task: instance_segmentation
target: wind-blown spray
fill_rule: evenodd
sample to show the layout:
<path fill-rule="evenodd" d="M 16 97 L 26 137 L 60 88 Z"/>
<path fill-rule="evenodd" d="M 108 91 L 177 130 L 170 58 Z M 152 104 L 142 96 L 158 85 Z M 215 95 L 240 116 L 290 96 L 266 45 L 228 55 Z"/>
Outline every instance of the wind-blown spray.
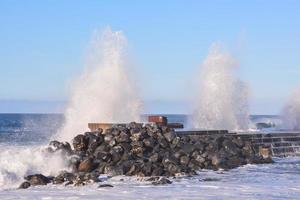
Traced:
<path fill-rule="evenodd" d="M 201 67 L 201 71 L 198 84 L 196 91 L 199 95 L 195 104 L 196 105 L 191 120 L 191 125 L 193 128 L 206 129 L 222 129 L 235 130 L 248 129 L 249 122 L 248 107 L 248 89 L 247 85 L 236 77 L 234 73 L 238 65 L 237 61 L 228 53 L 221 49 L 219 45 L 213 44 L 207 57 L 204 61 Z"/>
<path fill-rule="evenodd" d="M 284 107 L 281 112 L 282 123 L 281 128 L 285 129 L 294 130 L 300 130 L 300 88 L 299 88 L 295 90 L 294 90 L 289 99 Z"/>
<path fill-rule="evenodd" d="M 84 73 L 75 81 L 73 86 L 70 100 L 65 113 L 65 123 L 63 127 L 57 135 L 58 139 L 70 141 L 75 135 L 87 130 L 87 124 L 90 122 L 121 122 L 138 121 L 141 113 L 141 102 L 139 98 L 134 84 L 129 76 L 129 68 L 126 56 L 126 48 L 127 42 L 125 36 L 120 32 L 113 32 L 108 27 L 102 34 L 96 33 L 91 41 L 90 50 L 88 53 L 87 64 Z"/>

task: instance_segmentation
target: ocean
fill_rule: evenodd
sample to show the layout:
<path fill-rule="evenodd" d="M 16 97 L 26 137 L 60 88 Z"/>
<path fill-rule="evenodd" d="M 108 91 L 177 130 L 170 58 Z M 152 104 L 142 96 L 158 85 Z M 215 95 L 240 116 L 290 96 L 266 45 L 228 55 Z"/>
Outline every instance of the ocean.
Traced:
<path fill-rule="evenodd" d="M 0 114 L 0 199 L 115 199 L 228 199 L 300 199 L 300 157 L 274 158 L 275 164 L 253 165 L 248 165 L 228 171 L 213 171 L 207 170 L 199 171 L 199 175 L 192 177 L 183 177 L 172 179 L 173 184 L 160 186 L 154 186 L 148 183 L 139 181 L 134 177 L 118 177 L 108 178 L 105 182 L 113 185 L 113 188 L 98 188 L 96 184 L 79 187 L 47 184 L 47 186 L 36 186 L 25 190 L 17 189 L 18 185 L 22 182 L 24 176 L 33 173 L 54 174 L 64 168 L 64 161 L 54 156 L 48 155 L 43 150 L 63 123 L 64 119 L 63 115 L 57 114 Z M 252 126 L 263 123 L 269 125 L 264 131 L 276 128 L 276 125 L 280 124 L 280 120 L 278 116 L 259 115 L 261 116 L 251 116 Z M 187 123 L 188 116 L 184 115 L 167 115 L 170 122 L 178 122 Z"/>

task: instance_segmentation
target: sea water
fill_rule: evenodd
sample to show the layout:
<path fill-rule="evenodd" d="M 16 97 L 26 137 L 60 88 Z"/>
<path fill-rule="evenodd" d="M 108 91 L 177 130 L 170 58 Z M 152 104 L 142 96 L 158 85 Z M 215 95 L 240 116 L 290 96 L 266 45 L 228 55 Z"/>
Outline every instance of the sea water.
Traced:
<path fill-rule="evenodd" d="M 105 180 L 105 183 L 112 184 L 114 188 L 99 188 L 97 183 L 80 187 L 57 185 L 49 184 L 46 186 L 38 186 L 27 189 L 17 189 L 18 185 L 23 181 L 23 176 L 34 173 L 55 174 L 64 167 L 64 162 L 57 157 L 45 154 L 42 147 L 46 146 L 52 136 L 60 127 L 64 119 L 63 115 L 43 114 L 0 114 L 0 199 L 115 199 L 228 199 L 299 199 L 300 195 L 300 157 L 279 158 L 275 158 L 275 164 L 253 165 L 248 165 L 227 171 L 213 171 L 207 170 L 199 171 L 199 175 L 192 177 L 183 177 L 171 179 L 173 183 L 169 185 L 154 186 L 149 183 L 138 181 L 136 177 L 115 177 Z M 279 119 L 277 116 L 251 116 L 252 122 L 271 122 L 278 123 Z M 188 120 L 186 115 L 167 115 L 170 122 L 187 122 Z"/>

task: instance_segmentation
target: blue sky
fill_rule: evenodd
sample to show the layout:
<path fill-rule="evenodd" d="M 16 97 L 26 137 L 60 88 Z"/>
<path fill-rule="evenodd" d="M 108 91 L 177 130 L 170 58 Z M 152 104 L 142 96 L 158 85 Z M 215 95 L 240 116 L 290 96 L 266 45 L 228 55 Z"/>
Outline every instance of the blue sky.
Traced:
<path fill-rule="evenodd" d="M 136 62 L 138 66 L 138 74 L 144 82 L 140 84 L 143 88 L 142 97 L 148 106 L 148 112 L 184 112 L 188 102 L 193 95 L 194 91 L 190 86 L 190 81 L 205 57 L 211 44 L 216 41 L 226 46 L 240 62 L 241 66 L 238 75 L 249 84 L 252 90 L 251 105 L 251 113 L 274 114 L 278 112 L 291 91 L 300 84 L 300 1 L 293 0 L 277 1 L 188 1 L 112 1 L 78 1 L 54 0 L 34 1 L 0 0 L 0 112 L 55 112 L 61 108 L 61 103 L 67 100 L 67 84 L 82 71 L 84 55 L 90 37 L 94 30 L 109 26 L 114 30 L 122 30 L 127 37 Z"/>

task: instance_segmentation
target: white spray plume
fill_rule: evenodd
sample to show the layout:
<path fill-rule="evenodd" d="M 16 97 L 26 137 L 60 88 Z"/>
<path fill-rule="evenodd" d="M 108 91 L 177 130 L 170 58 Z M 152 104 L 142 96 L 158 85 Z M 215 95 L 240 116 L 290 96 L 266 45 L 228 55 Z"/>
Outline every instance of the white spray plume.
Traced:
<path fill-rule="evenodd" d="M 130 69 L 129 68 L 126 55 L 126 51 L 127 41 L 122 32 L 114 32 L 108 27 L 102 34 L 96 33 L 91 41 L 90 50 L 88 53 L 87 64 L 84 72 L 73 85 L 70 101 L 65 113 L 65 124 L 56 137 L 61 140 L 69 141 L 75 136 L 87 130 L 87 126 L 89 122 L 122 122 L 139 121 L 141 112 L 141 102 L 139 98 L 134 84 L 129 76 Z"/>
<path fill-rule="evenodd" d="M 239 130 L 243 130 L 248 129 L 249 124 L 248 103 L 249 89 L 245 83 L 237 78 L 234 73 L 238 66 L 238 62 L 227 52 L 221 49 L 220 45 L 216 44 L 213 44 L 208 54 L 201 67 L 198 85 L 195 89 L 195 92 L 199 94 L 196 102 L 194 112 L 191 119 L 191 127 L 199 129 L 216 129 Z"/>
<path fill-rule="evenodd" d="M 289 99 L 284 107 L 281 112 L 282 123 L 281 128 L 285 129 L 294 130 L 300 130 L 300 88 L 294 90 Z"/>
<path fill-rule="evenodd" d="M 40 146 L 41 147 L 33 146 L 35 147 L 19 146 L 1 146 L 0 151 L 0 190 L 10 188 L 17 187 L 20 183 L 24 181 L 24 176 L 33 174 L 37 173 L 41 173 L 47 175 L 56 175 L 62 170 L 68 170 L 68 162 L 64 156 L 62 156 L 60 152 L 51 153 L 46 150 L 46 147 Z"/>

